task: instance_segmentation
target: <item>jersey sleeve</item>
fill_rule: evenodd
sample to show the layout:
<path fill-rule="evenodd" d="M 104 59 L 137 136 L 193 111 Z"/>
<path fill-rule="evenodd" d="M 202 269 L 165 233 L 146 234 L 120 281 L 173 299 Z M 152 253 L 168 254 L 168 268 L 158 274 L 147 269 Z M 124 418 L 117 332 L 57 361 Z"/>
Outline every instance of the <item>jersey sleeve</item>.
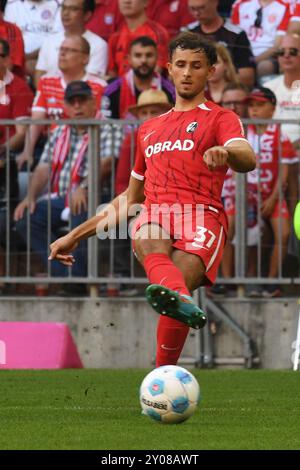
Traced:
<path fill-rule="evenodd" d="M 286 5 L 286 9 L 282 19 L 277 29 L 277 34 L 280 35 L 284 35 L 287 31 L 290 19 L 291 19 L 291 14 L 289 6 Z"/>
<path fill-rule="evenodd" d="M 44 81 L 41 77 L 38 83 L 38 86 L 34 99 L 32 107 L 32 112 L 46 112 L 47 110 L 47 105 L 45 96 L 44 91 L 44 85 L 43 87 Z"/>
<path fill-rule="evenodd" d="M 291 142 L 287 136 L 283 134 L 281 136 L 281 145 L 282 155 L 281 162 L 287 164 L 291 164 L 296 163 L 300 160 L 299 159 L 293 146 Z"/>
<path fill-rule="evenodd" d="M 224 146 L 229 145 L 232 141 L 240 140 L 247 141 L 242 123 L 238 116 L 232 111 L 226 111 L 221 113 L 217 121 L 216 126 L 216 137 L 218 145 Z"/>
<path fill-rule="evenodd" d="M 135 159 L 135 163 L 133 168 L 131 172 L 131 176 L 141 181 L 143 181 L 145 176 L 146 166 L 144 153 L 141 144 L 141 137 L 140 130 L 139 130 L 137 138 L 136 154 Z"/>

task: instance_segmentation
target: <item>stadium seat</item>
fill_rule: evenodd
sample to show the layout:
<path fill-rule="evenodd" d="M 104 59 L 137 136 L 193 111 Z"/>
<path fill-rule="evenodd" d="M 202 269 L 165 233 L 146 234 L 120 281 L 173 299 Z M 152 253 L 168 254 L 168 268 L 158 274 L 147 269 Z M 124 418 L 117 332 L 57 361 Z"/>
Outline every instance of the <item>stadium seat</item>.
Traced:
<path fill-rule="evenodd" d="M 0 369 L 53 369 L 76 368 L 83 368 L 82 363 L 68 326 L 63 323 L 11 322 L 0 322 Z"/>

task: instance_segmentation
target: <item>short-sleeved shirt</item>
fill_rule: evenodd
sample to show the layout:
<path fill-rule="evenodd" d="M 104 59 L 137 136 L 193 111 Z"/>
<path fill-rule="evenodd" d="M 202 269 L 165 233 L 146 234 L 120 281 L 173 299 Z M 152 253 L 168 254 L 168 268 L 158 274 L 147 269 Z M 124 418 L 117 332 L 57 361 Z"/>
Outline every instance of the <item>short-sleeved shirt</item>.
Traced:
<path fill-rule="evenodd" d="M 260 181 L 260 190 L 263 200 L 270 196 L 278 179 L 280 161 L 281 163 L 290 164 L 298 162 L 298 158 L 294 148 L 287 136 L 283 134 L 280 138 L 279 126 L 275 124 L 270 124 L 262 135 L 257 134 L 255 126 L 253 125 L 248 126 L 247 133 L 247 138 L 256 154 L 259 164 L 256 169 L 247 174 L 248 188 L 248 192 L 257 193 L 259 179 Z M 280 160 L 280 150 L 282 155 Z"/>
<path fill-rule="evenodd" d="M 120 26 L 124 21 L 118 7 L 118 0 L 98 0 L 94 11 L 91 18 L 85 25 L 86 28 L 96 34 L 103 38 L 104 40 L 108 41 L 110 37 L 114 32 L 118 30 Z"/>
<path fill-rule="evenodd" d="M 108 58 L 108 44 L 101 38 L 87 29 L 82 35 L 89 43 L 90 47 L 90 51 L 89 62 L 86 68 L 86 72 L 99 76 L 104 76 L 106 73 Z M 54 75 L 59 73 L 58 62 L 59 49 L 65 38 L 63 31 L 52 35 L 51 38 L 51 44 L 49 48 L 49 39 L 45 40 L 42 45 L 39 54 L 36 69 L 44 71 L 49 74 Z"/>
<path fill-rule="evenodd" d="M 29 0 L 8 0 L 5 10 L 5 20 L 13 22 L 21 29 L 23 36 L 25 47 L 25 53 L 28 54 L 40 48 L 44 39 L 51 37 L 52 34 L 63 30 L 61 19 L 60 7 L 61 1 L 57 0 L 42 0 L 38 2 Z"/>
<path fill-rule="evenodd" d="M 212 102 L 206 101 L 190 111 L 183 112 L 172 110 L 158 117 L 145 122 L 139 129 L 136 158 L 132 176 L 140 180 L 145 179 L 145 186 L 146 204 L 205 204 L 223 210 L 221 198 L 222 188 L 228 165 L 217 167 L 214 171 L 210 171 L 203 160 L 203 156 L 206 150 L 216 145 L 225 146 L 236 140 L 245 140 L 243 127 L 237 115 L 230 110 L 224 109 Z"/>
<path fill-rule="evenodd" d="M 148 6 L 146 11 L 148 18 L 159 23 L 165 27 L 169 33 L 170 37 L 174 37 L 180 30 L 184 26 L 192 22 L 193 21 L 193 17 L 189 11 L 188 6 L 188 0 L 152 0 L 148 2 Z"/>
<path fill-rule="evenodd" d="M 64 94 L 67 85 L 62 76 L 57 76 L 45 75 L 40 78 L 37 89 L 32 108 L 32 112 L 44 112 L 47 118 L 54 119 L 66 118 L 67 117 L 64 104 Z M 100 106 L 101 100 L 104 88 L 96 76 L 92 78 L 88 73 L 82 80 L 87 82 L 91 88 L 96 99 L 97 107 L 98 109 Z"/>
<path fill-rule="evenodd" d="M 257 18 L 257 12 L 262 6 L 259 0 L 236 0 L 232 8 L 232 14 L 231 19 L 233 23 L 239 25 L 246 33 L 250 42 L 254 56 L 258 56 L 273 46 L 277 35 L 284 35 L 287 29 L 290 18 L 290 8 L 280 0 L 275 0 L 262 8 L 262 20 L 260 28 L 255 26 L 255 22 Z"/>
<path fill-rule="evenodd" d="M 31 107 L 33 99 L 33 93 L 32 91 L 24 80 L 8 71 L 3 80 L 5 88 L 1 90 L 0 99 L 0 119 L 16 119 L 16 120 L 30 117 L 31 113 Z M 3 144 L 7 139 L 6 130 L 5 126 L 0 126 L 0 144 Z M 9 126 L 9 138 L 15 134 L 15 126 Z"/>
<path fill-rule="evenodd" d="M 127 24 L 123 24 L 120 30 L 112 35 L 109 40 L 109 57 L 108 72 L 114 71 L 113 72 L 120 76 L 129 70 L 128 55 L 130 43 L 135 39 L 141 36 L 148 36 L 156 42 L 158 53 L 158 66 L 165 69 L 168 59 L 168 49 L 169 35 L 166 29 L 159 24 L 151 20 L 148 20 L 133 31 L 128 28 Z"/>
<path fill-rule="evenodd" d="M 224 44 L 228 49 L 231 55 L 234 64 L 237 69 L 243 68 L 254 67 L 255 65 L 250 43 L 245 32 L 238 26 L 233 24 L 227 19 L 219 29 L 212 33 L 206 33 L 203 31 L 199 22 L 195 22 L 188 25 L 187 29 L 193 32 L 195 32 L 207 39 Z"/>
<path fill-rule="evenodd" d="M 4 39 L 9 43 L 10 49 L 10 59 L 13 66 L 12 72 L 20 76 L 24 76 L 25 68 L 25 62 L 24 43 L 22 33 L 16 24 L 0 19 L 0 37 Z"/>

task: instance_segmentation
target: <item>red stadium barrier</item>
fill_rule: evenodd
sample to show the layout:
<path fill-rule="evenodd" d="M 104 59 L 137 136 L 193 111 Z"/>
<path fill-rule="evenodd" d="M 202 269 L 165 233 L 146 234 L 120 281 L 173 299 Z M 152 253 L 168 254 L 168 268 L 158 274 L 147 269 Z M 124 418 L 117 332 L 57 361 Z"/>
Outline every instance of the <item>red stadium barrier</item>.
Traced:
<path fill-rule="evenodd" d="M 0 369 L 52 369 L 75 368 L 83 368 L 82 363 L 68 326 L 62 323 L 43 323 L 21 322 L 0 322 Z"/>

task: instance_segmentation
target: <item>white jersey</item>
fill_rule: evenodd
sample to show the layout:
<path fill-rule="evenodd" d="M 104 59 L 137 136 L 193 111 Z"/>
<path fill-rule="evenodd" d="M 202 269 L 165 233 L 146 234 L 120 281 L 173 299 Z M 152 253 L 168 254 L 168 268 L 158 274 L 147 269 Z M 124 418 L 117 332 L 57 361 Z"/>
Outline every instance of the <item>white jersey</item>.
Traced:
<path fill-rule="evenodd" d="M 40 48 L 44 40 L 50 37 L 48 36 L 64 30 L 61 21 L 60 7 L 62 0 L 43 0 L 39 1 L 23 0 L 8 0 L 5 10 L 4 20 L 14 23 L 21 29 L 23 36 L 25 48 L 25 54 L 28 54 Z"/>
<path fill-rule="evenodd" d="M 246 33 L 250 42 L 254 56 L 258 56 L 273 46 L 277 35 L 283 35 L 287 29 L 290 17 L 290 8 L 280 0 L 274 0 L 268 5 L 263 7 L 258 0 L 236 0 L 232 7 L 232 15 L 231 19 L 233 23 L 239 25 Z M 255 26 L 255 22 L 257 19 L 257 12 L 262 8 L 261 26 Z"/>
<path fill-rule="evenodd" d="M 300 138 L 300 88 L 295 82 L 295 87 L 287 88 L 284 82 L 284 76 L 280 74 L 280 76 L 265 83 L 264 87 L 271 89 L 274 93 L 276 95 L 277 101 L 275 112 L 273 116 L 274 119 L 295 119 L 295 125 L 291 124 L 286 124 L 282 126 L 282 132 L 288 136 L 291 142 L 294 142 Z"/>
<path fill-rule="evenodd" d="M 90 59 L 86 69 L 87 72 L 101 77 L 105 75 L 106 73 L 108 58 L 108 47 L 106 41 L 105 41 L 97 35 L 88 30 L 86 30 L 82 36 L 90 43 Z M 49 47 L 49 41 L 44 41 L 39 54 L 36 69 L 38 70 L 42 70 L 51 75 L 55 75 L 59 74 L 58 61 L 59 48 L 65 37 L 63 32 L 52 36 L 51 41 L 51 47 Z"/>

